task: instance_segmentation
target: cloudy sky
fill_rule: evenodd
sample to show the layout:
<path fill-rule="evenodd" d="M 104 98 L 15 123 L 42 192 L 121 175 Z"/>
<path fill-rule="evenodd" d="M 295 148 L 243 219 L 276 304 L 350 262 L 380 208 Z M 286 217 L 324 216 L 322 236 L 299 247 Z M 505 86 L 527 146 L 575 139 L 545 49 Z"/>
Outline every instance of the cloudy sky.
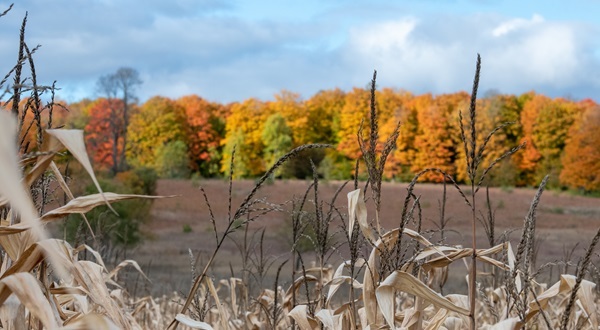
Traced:
<path fill-rule="evenodd" d="M 13 10 L 0 19 L 0 75 L 8 72 L 15 62 L 18 46 L 18 33 L 25 11 L 29 11 L 26 40 L 30 46 L 42 45 L 35 58 L 39 81 L 48 85 L 55 79 L 61 90 L 58 96 L 69 101 L 98 96 L 95 86 L 99 77 L 126 66 L 138 69 L 143 81 L 137 92 L 141 102 L 154 95 L 173 97 L 194 93 L 210 100 L 227 102 L 256 97 L 266 100 L 282 89 L 298 92 L 306 99 L 321 89 L 364 87 L 377 68 L 379 86 L 399 88 L 418 93 L 443 93 L 470 89 L 477 52 L 482 56 L 481 91 L 493 90 L 505 93 L 520 93 L 533 90 L 553 96 L 600 99 L 600 0 L 499 1 L 495 0 L 355 0 L 271 0 L 16 0 Z M 7 8 L 10 2 L 0 1 L 0 10 Z"/>

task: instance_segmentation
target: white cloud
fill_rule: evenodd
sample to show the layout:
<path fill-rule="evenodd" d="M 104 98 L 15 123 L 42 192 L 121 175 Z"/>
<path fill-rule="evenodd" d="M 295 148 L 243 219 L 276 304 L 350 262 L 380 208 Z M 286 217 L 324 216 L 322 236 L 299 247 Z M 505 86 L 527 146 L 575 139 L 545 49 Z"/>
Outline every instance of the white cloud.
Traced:
<path fill-rule="evenodd" d="M 410 35 L 417 25 L 418 21 L 412 18 L 403 19 L 403 20 L 380 23 L 371 29 L 353 29 L 350 33 L 350 40 L 359 51 L 372 52 L 388 52 L 407 48 Z"/>
<path fill-rule="evenodd" d="M 265 99 L 284 88 L 309 96 L 324 88 L 366 86 L 374 68 L 379 71 L 378 85 L 402 88 L 418 93 L 444 93 L 471 89 L 476 53 L 481 53 L 483 61 L 481 88 L 510 93 L 521 93 L 532 89 L 555 96 L 589 97 L 600 88 L 600 63 L 598 54 L 597 27 L 569 21 L 559 22 L 538 15 L 518 17 L 487 13 L 473 14 L 440 13 L 427 15 L 389 5 L 382 7 L 339 4 L 315 17 L 290 21 L 266 18 L 254 19 L 235 14 L 235 2 L 215 0 L 182 0 L 172 5 L 160 0 L 152 0 L 141 6 L 136 2 L 118 3 L 114 0 L 103 3 L 60 0 L 52 7 L 40 5 L 43 0 L 23 0 L 0 23 L 0 71 L 7 72 L 15 59 L 18 43 L 18 31 L 24 10 L 30 8 L 27 38 L 29 45 L 43 44 L 36 56 L 38 78 L 48 85 L 56 78 L 65 96 L 94 95 L 93 87 L 97 78 L 122 66 L 137 68 L 145 79 L 137 94 L 143 99 L 158 94 L 173 97 L 194 93 L 215 101 L 241 100 L 253 96 Z"/>
<path fill-rule="evenodd" d="M 442 93 L 470 89 L 476 54 L 481 52 L 483 64 L 481 89 L 497 89 L 502 92 L 519 93 L 534 89 L 543 92 L 555 93 L 562 90 L 564 95 L 579 96 L 583 86 L 598 88 L 597 73 L 600 69 L 599 61 L 590 52 L 594 47 L 593 36 L 583 25 L 547 21 L 535 14 L 530 20 L 510 19 L 489 15 L 464 17 L 458 25 L 450 18 L 432 17 L 419 19 L 405 18 L 359 27 L 349 33 L 349 40 L 343 52 L 346 65 L 354 68 L 359 77 L 354 77 L 353 83 L 362 86 L 367 80 L 369 70 L 378 69 L 380 86 L 394 86 L 419 93 L 427 92 Z"/>
<path fill-rule="evenodd" d="M 581 79 L 585 80 L 584 69 L 585 62 L 583 55 L 584 46 L 578 39 L 575 31 L 570 27 L 565 25 L 547 24 L 537 29 L 503 41 L 500 47 L 495 47 L 490 54 L 490 72 L 501 84 L 519 86 L 523 88 L 534 88 L 541 85 L 547 85 L 559 87 L 568 87 L 577 83 Z"/>
<path fill-rule="evenodd" d="M 528 20 L 520 18 L 516 18 L 503 22 L 493 29 L 492 34 L 493 36 L 498 37 L 511 33 L 511 32 L 530 27 L 540 23 L 544 22 L 544 18 L 540 15 L 534 14 L 531 20 Z"/>

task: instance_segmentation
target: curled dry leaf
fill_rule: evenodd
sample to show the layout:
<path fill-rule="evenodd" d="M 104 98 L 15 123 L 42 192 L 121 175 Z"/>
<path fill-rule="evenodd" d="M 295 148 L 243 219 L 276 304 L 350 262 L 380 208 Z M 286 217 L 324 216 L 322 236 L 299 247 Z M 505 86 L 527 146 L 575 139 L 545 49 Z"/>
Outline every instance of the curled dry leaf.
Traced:
<path fill-rule="evenodd" d="M 52 307 L 42 292 L 39 281 L 31 274 L 26 272 L 21 272 L 6 277 L 0 280 L 0 306 L 13 292 L 18 299 L 31 313 L 38 320 L 48 329 L 54 329 L 58 327 L 58 322 Z"/>
<path fill-rule="evenodd" d="M 52 255 L 54 262 L 53 266 L 62 268 L 63 269 L 68 269 L 72 268 L 72 261 L 69 254 L 70 246 L 65 241 L 54 239 L 48 239 L 43 241 L 37 242 L 29 246 L 24 252 L 20 254 L 11 267 L 6 270 L 1 276 L 2 278 L 21 272 L 29 272 L 41 262 L 44 260 L 44 256 Z M 68 276 L 64 276 L 63 279 L 69 278 Z"/>
<path fill-rule="evenodd" d="M 73 254 L 76 256 L 81 251 L 85 250 L 92 254 L 94 257 L 97 263 L 100 265 L 107 271 L 107 269 L 101 256 L 98 252 L 86 244 L 81 245 L 75 249 Z"/>
<path fill-rule="evenodd" d="M 337 314 L 333 311 L 328 309 L 323 309 L 317 312 L 315 316 L 319 319 L 326 329 L 333 330 L 343 330 L 343 314 Z"/>
<path fill-rule="evenodd" d="M 351 239 L 355 221 L 356 220 L 358 221 L 360 228 L 363 234 L 370 242 L 376 242 L 375 236 L 367 221 L 367 210 L 366 205 L 364 201 L 364 194 L 360 189 L 352 191 L 347 194 L 348 200 L 349 224 L 348 228 L 349 232 L 349 238 Z"/>
<path fill-rule="evenodd" d="M 192 328 L 195 329 L 209 330 L 213 330 L 212 326 L 207 323 L 199 321 L 194 320 L 190 318 L 183 314 L 180 313 L 174 318 L 182 324 Z"/>
<path fill-rule="evenodd" d="M 63 206 L 48 212 L 44 214 L 41 218 L 42 221 L 50 221 L 58 219 L 70 214 L 77 213 L 85 213 L 100 205 L 107 203 L 139 198 L 150 199 L 172 198 L 177 196 L 155 196 L 143 195 L 121 194 L 117 194 L 109 192 L 102 194 L 95 194 L 79 197 L 72 200 L 70 202 Z"/>
<path fill-rule="evenodd" d="M 375 247 L 371 250 L 363 280 L 363 303 L 365 307 L 365 313 L 369 324 L 379 324 L 383 320 L 378 319 L 379 313 L 378 315 L 377 301 L 375 291 L 376 284 L 379 280 L 379 276 L 375 270 L 377 267 L 377 261 L 382 250 L 390 248 L 396 243 L 400 229 L 396 228 L 386 233 L 375 243 Z M 405 227 L 402 232 L 402 233 L 418 241 L 426 247 L 432 248 L 430 250 L 438 253 L 444 258 L 445 254 L 420 234 Z"/>
<path fill-rule="evenodd" d="M 469 315 L 469 310 L 456 305 L 446 298 L 441 296 L 426 285 L 410 274 L 400 271 L 396 271 L 387 277 L 379 286 L 376 290 L 376 297 L 381 311 L 389 326 L 394 328 L 394 317 L 395 307 L 394 303 L 395 297 L 395 292 L 398 291 L 409 293 L 422 299 L 427 303 L 422 306 L 424 309 L 428 304 L 432 304 L 439 308 L 443 308 L 451 311 L 465 315 Z"/>
<path fill-rule="evenodd" d="M 151 282 L 150 280 L 145 274 L 142 270 L 137 262 L 133 260 L 125 260 L 121 262 L 108 274 L 108 278 L 115 279 L 116 281 L 116 277 L 120 270 L 127 266 L 131 266 L 135 268 L 147 281 Z"/>
<path fill-rule="evenodd" d="M 314 276 L 310 275 L 305 275 L 307 276 L 302 276 L 298 278 L 294 281 L 293 285 L 289 287 L 285 294 L 283 306 L 284 310 L 291 311 L 293 303 L 293 292 L 295 291 L 296 295 L 298 295 L 298 291 L 301 286 L 306 282 L 318 282 L 318 278 Z"/>
<path fill-rule="evenodd" d="M 576 281 L 576 276 L 564 274 L 560 276 L 560 280 L 537 297 L 537 302 L 534 300 L 529 303 L 529 311 L 526 317 L 527 322 L 531 320 L 534 316 L 540 312 L 540 308 L 545 310 L 549 305 L 551 299 L 559 295 L 567 295 L 571 293 Z M 579 301 L 579 305 L 584 310 L 588 317 L 587 320 L 594 329 L 598 329 L 598 321 L 596 313 L 596 305 L 594 297 L 594 290 L 597 284 L 584 279 L 577 293 L 577 297 Z M 565 299 L 562 303 L 566 303 Z"/>
<path fill-rule="evenodd" d="M 93 171 L 93 169 L 87 153 L 82 130 L 56 129 L 47 129 L 46 132 L 51 136 L 52 136 L 62 143 L 64 147 L 68 149 L 71 153 L 84 168 L 101 194 L 103 193 L 102 189 Z M 114 212 L 116 212 L 106 200 L 107 206 Z"/>
<path fill-rule="evenodd" d="M 362 289 L 362 284 L 356 280 L 348 276 L 343 275 L 344 268 L 349 267 L 350 263 L 348 260 L 339 265 L 335 272 L 331 281 L 325 284 L 329 286 L 329 290 L 326 299 L 326 305 L 329 305 L 330 301 L 333 296 L 338 290 L 343 283 L 347 283 L 351 284 L 358 289 Z M 356 263 L 356 267 L 361 267 L 365 262 L 363 258 L 359 258 Z"/>
<path fill-rule="evenodd" d="M 298 305 L 292 309 L 288 314 L 288 316 L 293 318 L 296 322 L 298 326 L 301 330 L 314 330 L 319 329 L 319 323 L 313 318 L 308 314 L 308 305 Z"/>
<path fill-rule="evenodd" d="M 79 261 L 74 264 L 74 275 L 77 282 L 80 285 L 89 293 L 88 296 L 94 304 L 102 306 L 109 318 L 119 326 L 123 328 L 127 328 L 130 327 L 124 312 L 122 313 L 115 301 L 111 298 L 110 293 L 105 283 L 103 274 L 104 268 L 98 264 L 88 261 Z"/>

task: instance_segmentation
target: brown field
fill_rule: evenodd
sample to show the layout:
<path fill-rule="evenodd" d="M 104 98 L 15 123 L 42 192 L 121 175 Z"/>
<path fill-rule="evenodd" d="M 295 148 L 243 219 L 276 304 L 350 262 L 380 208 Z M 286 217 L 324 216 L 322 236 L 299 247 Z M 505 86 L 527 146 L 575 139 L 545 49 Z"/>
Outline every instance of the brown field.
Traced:
<path fill-rule="evenodd" d="M 159 180 L 157 191 L 159 195 L 177 195 L 181 197 L 154 201 L 151 216 L 144 228 L 149 237 L 143 245 L 128 253 L 127 257 L 138 261 L 153 283 L 144 289 L 160 294 L 176 291 L 187 292 L 191 282 L 189 248 L 198 256 L 197 267 L 202 267 L 215 246 L 215 238 L 210 221 L 209 213 L 197 183 L 177 180 Z M 547 262 L 564 260 L 565 251 L 579 244 L 574 257 L 579 256 L 590 242 L 600 223 L 600 199 L 578 196 L 546 190 L 543 195 L 538 209 L 536 234 L 541 243 L 537 260 L 537 266 Z M 523 221 L 535 193 L 535 189 L 512 189 L 490 188 L 490 195 L 493 206 L 496 210 L 496 235 L 511 229 L 517 230 L 510 235 L 515 249 Z M 250 233 L 262 228 L 266 228 L 264 244 L 266 254 L 279 257 L 277 264 L 289 257 L 290 244 L 286 238 L 289 230 L 288 213 L 278 212 L 263 217 L 250 225 Z M 470 209 L 452 186 L 448 186 L 448 197 L 446 205 L 446 217 L 451 219 L 448 225 L 447 241 L 451 244 L 470 245 L 471 237 Z M 406 183 L 383 183 L 381 225 L 388 230 L 397 227 L 406 193 Z M 439 221 L 439 201 L 442 197 L 442 186 L 433 184 L 417 184 L 415 194 L 420 197 L 424 230 L 434 230 L 433 221 Z M 259 196 L 264 197 L 271 203 L 283 203 L 303 194 L 310 182 L 306 181 L 279 181 L 263 187 Z M 227 216 L 228 192 L 227 182 L 222 180 L 204 180 L 200 182 L 206 191 L 218 224 L 225 225 Z M 220 251 L 213 269 L 216 278 L 240 272 L 240 253 L 233 240 L 229 240 Z M 234 181 L 233 190 L 233 211 L 254 186 L 253 180 Z M 320 197 L 327 202 L 342 182 L 320 182 Z M 463 277 L 466 271 L 454 271 L 454 289 L 465 292 L 466 285 Z M 335 203 L 346 216 L 347 203 L 346 193 L 352 189 L 350 182 Z M 479 248 L 489 247 L 482 225 L 478 223 L 477 236 Z M 478 193 L 477 207 L 484 213 L 485 189 Z M 342 248 L 340 253 L 333 253 L 330 262 L 336 266 L 341 262 L 344 254 Z M 338 218 L 333 224 L 333 231 L 342 231 Z M 243 242 L 242 230 L 232 237 L 238 242 Z M 439 239 L 439 233 L 425 235 L 435 242 Z M 370 220 L 374 213 L 372 205 L 368 203 Z M 184 225 L 190 225 L 192 232 L 184 233 Z M 288 212 L 291 208 L 291 203 L 283 206 Z M 460 263 L 455 263 L 455 267 L 465 267 Z M 308 199 L 315 198 L 312 192 Z"/>

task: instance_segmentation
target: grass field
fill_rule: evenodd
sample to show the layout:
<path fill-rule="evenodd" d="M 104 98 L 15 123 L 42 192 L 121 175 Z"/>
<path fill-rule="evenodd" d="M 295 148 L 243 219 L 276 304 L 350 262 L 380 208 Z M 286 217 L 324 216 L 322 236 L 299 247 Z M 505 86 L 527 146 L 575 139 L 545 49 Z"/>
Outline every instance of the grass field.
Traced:
<path fill-rule="evenodd" d="M 190 284 L 190 262 L 188 249 L 199 255 L 198 268 L 215 246 L 214 235 L 210 222 L 210 216 L 197 184 L 202 185 L 206 191 L 218 223 L 226 224 L 228 193 L 227 181 L 221 180 L 203 180 L 198 183 L 181 180 L 159 180 L 157 195 L 181 195 L 177 198 L 157 200 L 153 204 L 151 216 L 144 228 L 149 237 L 145 243 L 127 256 L 139 262 L 155 285 L 144 288 L 156 294 L 164 294 L 174 291 L 188 292 Z M 555 261 L 562 262 L 565 258 L 565 254 L 578 244 L 573 257 L 581 256 L 600 224 L 600 199 L 550 191 L 546 191 L 540 202 L 536 232 L 540 240 L 537 265 Z M 496 234 L 514 230 L 510 236 L 514 247 L 518 242 L 523 222 L 535 193 L 535 189 L 516 189 L 490 188 L 490 199 L 496 212 Z M 289 230 L 289 213 L 281 212 L 268 215 L 251 224 L 251 231 L 266 228 L 264 248 L 266 253 L 284 260 L 290 256 Z M 466 246 L 470 243 L 470 209 L 452 187 L 448 186 L 447 191 L 446 218 L 450 218 L 447 236 L 448 243 Z M 406 193 L 406 183 L 383 183 L 381 224 L 387 229 L 397 227 Z M 436 230 L 435 222 L 439 223 L 440 214 L 438 202 L 442 199 L 443 186 L 434 184 L 417 184 L 415 194 L 421 197 L 424 230 Z M 303 194 L 310 182 L 294 180 L 276 182 L 263 188 L 259 194 L 274 203 L 283 203 Z M 234 272 L 240 271 L 240 253 L 231 239 L 226 242 L 213 270 L 218 274 L 230 275 L 230 262 Z M 451 291 L 466 292 L 465 267 L 462 263 L 454 263 L 447 288 Z M 233 197 L 235 207 L 252 188 L 255 183 L 250 180 L 234 181 Z M 327 200 L 343 182 L 327 182 L 320 185 L 322 199 Z M 478 224 L 478 243 L 482 248 L 489 247 L 482 224 Z M 348 186 L 335 204 L 347 213 L 347 202 L 345 194 L 352 189 Z M 342 261 L 340 256 L 334 254 L 329 261 L 336 266 Z M 432 242 L 439 240 L 439 232 L 430 232 Z M 341 230 L 339 220 L 332 225 L 333 230 Z M 233 235 L 238 239 L 243 239 L 243 230 Z M 556 280 L 559 272 L 555 268 L 552 283 Z M 485 193 L 481 193 L 481 207 L 485 201 Z M 191 232 L 183 233 L 186 225 L 191 228 Z M 284 207 L 288 212 L 291 208 L 288 202 Z"/>

